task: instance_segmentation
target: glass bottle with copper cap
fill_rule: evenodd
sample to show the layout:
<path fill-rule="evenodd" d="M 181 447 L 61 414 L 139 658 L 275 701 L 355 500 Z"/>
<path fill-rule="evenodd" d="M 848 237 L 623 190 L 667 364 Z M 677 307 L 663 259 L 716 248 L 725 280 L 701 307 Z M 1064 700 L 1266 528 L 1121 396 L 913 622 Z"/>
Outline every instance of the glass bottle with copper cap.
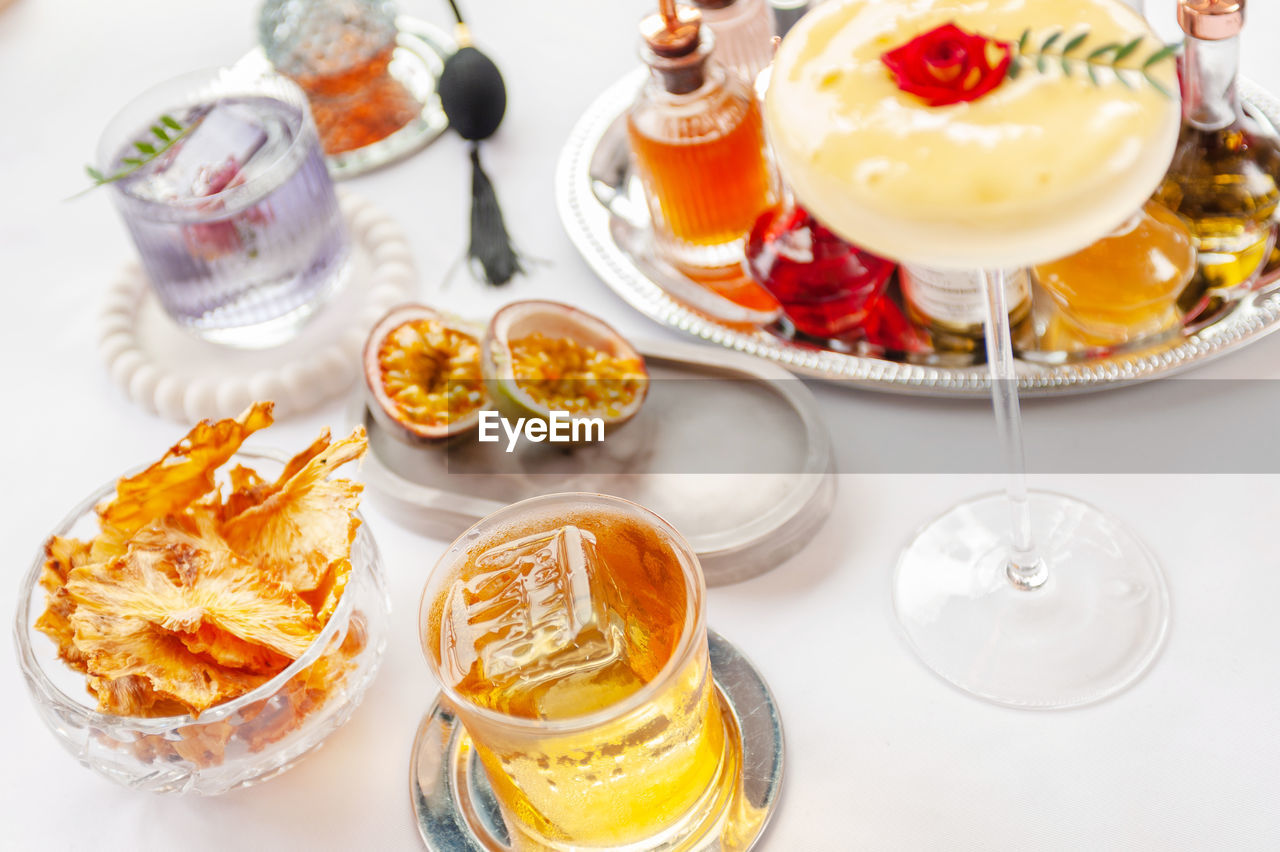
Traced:
<path fill-rule="evenodd" d="M 628 131 L 636 171 L 646 192 L 657 250 L 674 265 L 700 282 L 742 276 L 743 241 L 758 215 L 777 201 L 776 185 L 767 157 L 760 110 L 751 89 L 738 75 L 727 73 L 712 57 L 714 39 L 697 10 L 662 0 L 660 14 L 650 16 L 641 23 L 641 56 L 653 72 L 628 114 Z"/>
<path fill-rule="evenodd" d="M 1198 253 L 1198 276 L 1186 293 L 1189 297 L 1207 293 L 1214 302 L 1232 298 L 1253 284 L 1272 250 L 1280 205 L 1277 177 L 1280 173 L 1280 144 L 1243 111 L 1236 89 L 1240 33 L 1244 22 L 1245 0 L 1180 0 L 1177 17 L 1186 37 L 1180 75 L 1183 103 L 1183 125 L 1171 167 L 1155 197 L 1188 222 Z"/>

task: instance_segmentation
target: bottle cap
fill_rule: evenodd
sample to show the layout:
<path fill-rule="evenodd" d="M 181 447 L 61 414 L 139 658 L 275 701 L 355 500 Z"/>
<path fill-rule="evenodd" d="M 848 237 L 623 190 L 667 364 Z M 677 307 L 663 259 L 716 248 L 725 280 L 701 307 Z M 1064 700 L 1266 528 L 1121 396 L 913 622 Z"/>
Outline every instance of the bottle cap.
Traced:
<path fill-rule="evenodd" d="M 1245 0 L 1180 0 L 1178 8 L 1178 22 L 1185 33 L 1193 38 L 1210 41 L 1227 39 L 1237 36 L 1243 28 L 1245 4 Z"/>
<path fill-rule="evenodd" d="M 641 36 L 648 49 L 658 56 L 672 58 L 689 55 L 697 49 L 700 43 L 701 15 L 697 10 L 687 6 L 678 6 L 669 0 L 664 0 L 660 5 L 660 13 L 643 18 L 640 25 Z"/>

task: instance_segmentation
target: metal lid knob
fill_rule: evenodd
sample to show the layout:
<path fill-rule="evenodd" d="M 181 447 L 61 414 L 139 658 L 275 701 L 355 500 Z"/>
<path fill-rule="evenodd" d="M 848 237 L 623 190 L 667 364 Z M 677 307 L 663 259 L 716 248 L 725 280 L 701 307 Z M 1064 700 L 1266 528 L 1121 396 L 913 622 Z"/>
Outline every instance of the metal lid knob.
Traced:
<path fill-rule="evenodd" d="M 1245 4 L 1245 0 L 1180 0 L 1178 8 L 1178 23 L 1187 35 L 1200 40 L 1220 40 L 1237 36 L 1243 28 Z"/>

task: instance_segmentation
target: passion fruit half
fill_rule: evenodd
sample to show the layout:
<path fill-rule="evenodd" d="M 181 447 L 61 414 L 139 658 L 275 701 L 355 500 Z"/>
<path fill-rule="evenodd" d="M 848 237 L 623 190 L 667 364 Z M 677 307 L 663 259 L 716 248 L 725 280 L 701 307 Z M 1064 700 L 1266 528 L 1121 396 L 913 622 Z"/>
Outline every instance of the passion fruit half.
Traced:
<path fill-rule="evenodd" d="M 566 304 L 551 301 L 531 300 L 511 303 L 494 314 L 484 340 L 485 373 L 499 408 L 509 415 L 550 419 L 552 411 L 568 413 L 571 419 L 601 418 L 608 429 L 626 422 L 638 412 L 648 392 L 649 380 L 642 355 L 622 336 L 601 319 Z"/>
<path fill-rule="evenodd" d="M 413 443 L 440 443 L 477 428 L 480 411 L 490 403 L 484 379 L 480 340 L 472 330 L 423 305 L 404 305 L 392 309 L 374 325 L 365 346 L 363 360 L 371 410 L 378 424 L 395 436 Z"/>

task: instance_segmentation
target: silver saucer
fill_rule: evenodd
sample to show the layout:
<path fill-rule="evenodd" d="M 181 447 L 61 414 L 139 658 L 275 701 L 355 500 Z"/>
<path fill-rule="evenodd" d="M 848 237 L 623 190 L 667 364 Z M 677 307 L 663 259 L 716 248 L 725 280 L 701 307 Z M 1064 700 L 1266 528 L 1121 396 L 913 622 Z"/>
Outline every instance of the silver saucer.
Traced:
<path fill-rule="evenodd" d="M 653 257 L 651 225 L 638 180 L 631 172 L 625 115 L 646 75 L 641 67 L 610 86 L 588 108 L 575 125 L 561 153 L 556 176 L 557 205 L 566 232 L 587 263 L 610 288 L 634 308 L 658 322 L 712 342 L 776 362 L 798 374 L 835 380 L 865 388 L 928 396 L 979 397 L 990 393 L 990 379 L 985 367 L 969 356 L 930 352 L 919 355 L 859 350 L 837 351 L 775 334 L 741 316 L 742 309 L 694 284 Z M 1049 395 L 1105 389 L 1177 373 L 1254 342 L 1280 328 L 1280 289 L 1274 281 L 1270 290 L 1248 295 L 1209 322 L 1180 336 L 1115 352 L 1071 353 L 1037 349 L 1038 343 L 1029 345 L 1017 364 L 1020 389 L 1027 395 Z M 1238 88 L 1250 114 L 1280 128 L 1280 99 L 1244 78 Z"/>
<path fill-rule="evenodd" d="M 447 129 L 449 122 L 444 113 L 437 90 L 437 84 L 445 62 L 457 49 L 453 38 L 435 26 L 408 16 L 400 16 L 395 20 L 398 32 L 389 72 L 423 107 L 418 116 L 397 131 L 376 142 L 358 149 L 326 156 L 326 164 L 333 180 L 342 180 L 360 175 L 408 157 L 433 141 Z M 235 64 L 236 71 L 265 74 L 274 73 L 261 46 L 254 49 Z"/>
<path fill-rule="evenodd" d="M 436 852 L 507 852 L 510 848 L 509 836 L 483 768 L 455 716 L 437 700 L 420 725 L 412 749 L 410 768 L 410 794 L 419 830 L 427 849 Z M 743 852 L 756 846 L 777 806 L 783 770 L 784 745 L 780 717 L 773 697 L 759 672 L 732 644 L 713 631 L 708 631 L 710 660 L 714 682 L 741 735 L 742 776 L 737 798 L 727 806 L 745 817 L 735 825 L 737 843 L 726 847 L 717 836 L 708 839 L 703 847 L 728 852 Z"/>

